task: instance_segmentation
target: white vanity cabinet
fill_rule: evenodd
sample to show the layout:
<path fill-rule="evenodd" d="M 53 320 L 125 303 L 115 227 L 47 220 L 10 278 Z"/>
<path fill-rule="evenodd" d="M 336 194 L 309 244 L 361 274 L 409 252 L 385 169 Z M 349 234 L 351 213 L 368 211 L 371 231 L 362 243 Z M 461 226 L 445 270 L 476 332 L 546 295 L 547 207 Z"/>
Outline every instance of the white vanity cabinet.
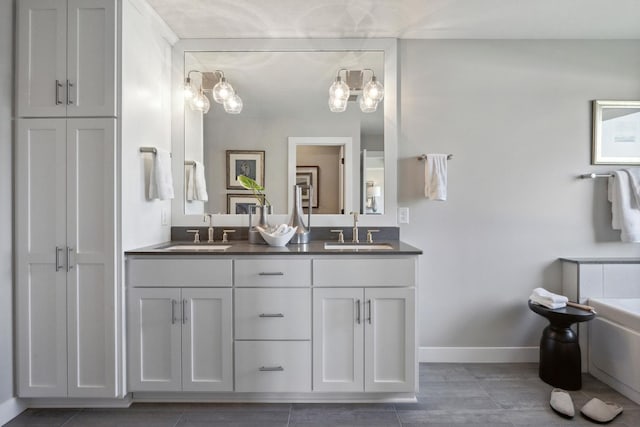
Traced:
<path fill-rule="evenodd" d="M 149 391 L 188 391 L 209 392 L 233 390 L 231 260 L 203 258 L 177 258 L 130 259 L 127 266 L 128 294 L 128 377 L 129 389 L 134 392 Z"/>
<path fill-rule="evenodd" d="M 115 219 L 115 119 L 19 119 L 17 128 L 16 191 L 17 367 L 18 396 L 23 397 L 115 397 L 117 392 L 116 381 L 116 338 Z"/>
<path fill-rule="evenodd" d="M 18 88 L 16 92 L 18 113 L 20 117 L 116 116 L 116 87 L 115 83 L 116 69 L 116 0 L 19 0 L 17 4 L 18 24 L 17 74 Z"/>
<path fill-rule="evenodd" d="M 314 259 L 313 328 L 313 391 L 334 392 L 414 392 L 416 387 L 416 359 L 415 292 L 416 266 L 414 258 L 403 258 L 357 259 L 343 257 L 339 259 L 329 258 Z"/>

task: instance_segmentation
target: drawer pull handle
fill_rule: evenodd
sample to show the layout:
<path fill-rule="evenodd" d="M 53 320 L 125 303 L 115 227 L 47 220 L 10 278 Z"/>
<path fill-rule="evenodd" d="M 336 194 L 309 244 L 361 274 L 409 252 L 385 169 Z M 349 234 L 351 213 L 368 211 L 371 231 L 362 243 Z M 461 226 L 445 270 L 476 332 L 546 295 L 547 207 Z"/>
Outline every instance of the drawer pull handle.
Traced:
<path fill-rule="evenodd" d="M 361 312 L 360 303 L 360 299 L 357 299 L 356 302 L 356 318 L 357 324 L 361 324 Z"/>
<path fill-rule="evenodd" d="M 285 314 L 281 313 L 262 313 L 258 315 L 261 318 L 283 318 Z"/>
<path fill-rule="evenodd" d="M 259 368 L 259 371 L 264 372 L 271 372 L 280 371 L 284 371 L 284 368 L 281 366 L 267 367 L 263 366 Z"/>
<path fill-rule="evenodd" d="M 370 298 L 367 302 L 368 306 L 368 317 L 367 319 L 369 324 L 372 324 L 372 310 L 371 301 Z"/>
<path fill-rule="evenodd" d="M 176 320 L 177 320 L 175 314 L 175 309 L 177 301 L 173 299 L 172 298 L 170 302 L 171 304 L 171 323 L 172 325 L 175 324 Z"/>
<path fill-rule="evenodd" d="M 257 275 L 262 276 L 282 276 L 285 274 L 282 272 L 261 272 Z"/>

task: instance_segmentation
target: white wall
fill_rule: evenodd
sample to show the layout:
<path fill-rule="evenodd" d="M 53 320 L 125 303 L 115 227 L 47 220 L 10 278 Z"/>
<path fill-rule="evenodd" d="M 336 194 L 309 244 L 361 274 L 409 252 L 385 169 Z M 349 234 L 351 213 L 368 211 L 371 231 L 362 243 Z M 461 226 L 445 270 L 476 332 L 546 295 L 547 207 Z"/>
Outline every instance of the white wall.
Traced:
<path fill-rule="evenodd" d="M 12 246 L 13 230 L 13 181 L 12 162 L 13 156 L 12 147 L 13 105 L 12 101 L 13 83 L 13 69 L 14 63 L 13 54 L 14 32 L 14 0 L 0 2 L 0 424 L 5 423 L 23 410 L 25 406 L 14 398 L 13 353 L 13 303 L 14 299 L 13 290 L 13 250 Z"/>
<path fill-rule="evenodd" d="M 124 0 L 123 5 L 122 36 L 121 147 L 122 169 L 121 198 L 122 208 L 122 249 L 126 250 L 170 240 L 171 201 L 147 200 L 148 173 L 152 154 L 141 154 L 138 147 L 149 146 L 171 150 L 171 43 L 175 36 L 155 14 L 145 2 L 138 0 Z M 161 218 L 164 210 L 168 224 L 162 225 Z"/>
<path fill-rule="evenodd" d="M 399 43 L 401 100 L 399 159 L 399 206 L 411 207 L 411 224 L 401 227 L 402 239 L 425 250 L 420 259 L 420 343 L 423 359 L 434 360 L 447 353 L 446 348 L 472 347 L 463 351 L 460 359 L 475 357 L 473 347 L 524 348 L 535 349 L 545 322 L 527 309 L 526 302 L 533 287 L 544 286 L 552 291 L 561 292 L 561 272 L 558 256 L 640 256 L 640 244 L 623 244 L 618 241 L 619 232 L 611 231 L 605 180 L 577 180 L 577 174 L 613 170 L 613 166 L 590 166 L 592 99 L 640 100 L 640 41 L 448 41 L 404 40 Z M 417 154 L 441 151 L 455 155 L 449 164 L 449 193 L 447 202 L 426 201 L 422 194 L 424 163 L 416 160 Z"/>

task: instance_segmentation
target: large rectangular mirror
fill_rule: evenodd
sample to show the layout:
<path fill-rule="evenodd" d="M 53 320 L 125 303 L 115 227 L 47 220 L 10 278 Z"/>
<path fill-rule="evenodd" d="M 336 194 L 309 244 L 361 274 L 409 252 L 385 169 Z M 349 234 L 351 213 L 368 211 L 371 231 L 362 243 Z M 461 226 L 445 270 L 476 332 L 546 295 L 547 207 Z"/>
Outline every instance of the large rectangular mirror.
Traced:
<path fill-rule="evenodd" d="M 376 218 L 366 219 L 364 224 L 395 225 L 396 148 L 395 41 L 391 40 L 182 40 L 174 48 L 173 174 L 176 197 L 172 205 L 172 225 L 193 225 L 199 223 L 204 212 L 214 213 L 218 224 L 245 225 L 244 204 L 251 193 L 230 183 L 239 169 L 251 174 L 258 170 L 275 215 L 280 215 L 283 223 L 291 210 L 292 190 L 294 183 L 312 182 L 316 191 L 312 201 L 315 225 L 339 225 L 348 221 L 349 211 L 356 211 Z M 360 93 L 357 71 L 347 77 L 352 70 L 361 71 L 360 82 L 365 83 L 374 75 L 385 87 L 385 97 L 374 112 L 362 112 L 358 102 Z M 243 107 L 239 114 L 229 114 L 222 104 L 214 102 L 211 89 L 223 75 L 242 99 Z M 329 88 L 338 75 L 355 88 L 344 112 L 331 112 L 328 105 Z M 186 77 L 196 91 L 202 88 L 210 106 L 206 113 L 192 109 L 182 94 Z M 200 179 L 206 182 L 207 200 L 200 200 L 194 189 L 196 161 L 204 172 Z"/>

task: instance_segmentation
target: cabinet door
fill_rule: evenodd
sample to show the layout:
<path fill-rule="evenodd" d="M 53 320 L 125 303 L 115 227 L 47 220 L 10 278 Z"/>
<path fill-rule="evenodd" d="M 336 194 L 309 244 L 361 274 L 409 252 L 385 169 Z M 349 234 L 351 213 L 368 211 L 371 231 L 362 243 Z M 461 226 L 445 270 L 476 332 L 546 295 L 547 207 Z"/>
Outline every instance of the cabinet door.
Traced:
<path fill-rule="evenodd" d="M 390 288 L 367 288 L 365 292 L 365 391 L 386 392 L 414 391 L 415 387 L 416 358 L 415 337 L 415 290 L 411 288 L 394 289 Z"/>
<path fill-rule="evenodd" d="M 18 397 L 61 397 L 67 395 L 66 282 L 66 270 L 64 263 L 66 248 L 66 215 L 65 120 L 55 119 L 27 119 L 18 121 L 16 155 L 16 269 L 17 291 L 17 336 Z"/>
<path fill-rule="evenodd" d="M 66 94 L 67 116 L 115 116 L 115 95 L 116 91 L 115 78 L 116 63 L 115 56 L 116 29 L 115 0 L 68 0 L 68 18 L 67 81 Z"/>
<path fill-rule="evenodd" d="M 25 117 L 46 116 L 53 117 L 66 115 L 66 63 L 67 13 L 66 0 L 19 0 L 18 5 L 18 31 L 17 56 L 18 60 L 17 75 L 18 90 L 16 94 L 17 98 L 18 116 Z"/>
<path fill-rule="evenodd" d="M 129 381 L 130 391 L 181 391 L 181 325 L 179 301 L 180 297 L 180 290 L 175 288 L 130 288 L 128 302 L 128 327 Z"/>
<path fill-rule="evenodd" d="M 182 320 L 183 324 L 182 337 L 182 391 L 233 391 L 233 379 L 232 350 L 233 346 L 232 327 L 232 289 L 183 288 L 182 293 Z"/>
<path fill-rule="evenodd" d="M 67 251 L 65 255 L 67 267 L 68 305 L 68 339 L 69 397 L 116 397 L 116 300 L 115 253 L 115 119 L 68 119 L 67 125 Z"/>
<path fill-rule="evenodd" d="M 316 288 L 313 293 L 313 391 L 363 391 L 363 374 L 364 320 L 362 307 L 363 303 L 363 288 L 324 289 Z"/>

